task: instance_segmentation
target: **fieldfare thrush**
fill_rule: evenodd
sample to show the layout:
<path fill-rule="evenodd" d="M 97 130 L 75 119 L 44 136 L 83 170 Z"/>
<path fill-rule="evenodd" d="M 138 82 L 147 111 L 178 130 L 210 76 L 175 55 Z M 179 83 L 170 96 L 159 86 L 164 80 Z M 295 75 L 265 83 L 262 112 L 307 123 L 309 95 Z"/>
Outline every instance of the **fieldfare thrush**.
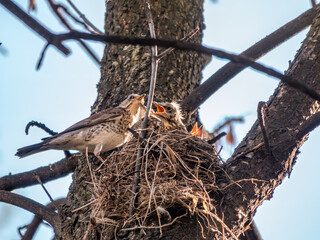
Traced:
<path fill-rule="evenodd" d="M 140 112 L 144 103 L 144 95 L 131 94 L 117 107 L 105 109 L 73 125 L 62 132 L 51 137 L 45 138 L 40 143 L 28 146 L 18 149 L 15 155 L 21 158 L 40 152 L 52 149 L 59 150 L 77 150 L 83 153 L 87 151 L 94 154 L 95 156 L 99 156 L 101 152 L 106 152 L 122 145 L 129 140 L 130 133 L 127 129 L 131 127 L 143 116 Z"/>

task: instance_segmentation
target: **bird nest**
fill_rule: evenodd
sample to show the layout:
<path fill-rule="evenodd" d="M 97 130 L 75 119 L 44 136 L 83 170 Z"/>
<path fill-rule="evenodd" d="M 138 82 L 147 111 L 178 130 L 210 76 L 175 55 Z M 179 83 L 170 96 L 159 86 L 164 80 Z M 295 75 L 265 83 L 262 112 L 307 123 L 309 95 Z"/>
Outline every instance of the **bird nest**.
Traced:
<path fill-rule="evenodd" d="M 93 174 L 95 194 L 91 206 L 92 216 L 97 224 L 110 225 L 123 230 L 135 228 L 148 228 L 152 227 L 161 229 L 173 223 L 179 218 L 189 215 L 199 214 L 208 224 L 211 219 L 218 219 L 213 213 L 216 202 L 210 196 L 219 189 L 216 183 L 216 172 L 221 170 L 220 160 L 213 147 L 204 141 L 181 130 L 164 131 L 160 129 L 148 131 L 147 136 L 142 144 L 141 170 L 137 192 L 134 196 L 132 189 L 134 178 L 137 155 L 140 140 L 134 137 L 118 151 L 111 153 Z M 130 206 L 135 201 L 135 207 Z"/>

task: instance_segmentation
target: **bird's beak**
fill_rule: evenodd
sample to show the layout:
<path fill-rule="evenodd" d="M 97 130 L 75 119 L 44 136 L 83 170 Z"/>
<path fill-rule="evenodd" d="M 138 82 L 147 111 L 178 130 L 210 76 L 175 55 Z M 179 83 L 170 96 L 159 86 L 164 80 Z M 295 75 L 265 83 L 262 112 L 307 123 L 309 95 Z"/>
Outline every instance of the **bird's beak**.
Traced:
<path fill-rule="evenodd" d="M 200 138 L 204 137 L 203 136 L 203 126 L 200 126 L 200 128 L 198 128 L 197 122 L 196 122 L 193 128 L 190 133 L 191 135 L 196 136 Z"/>
<path fill-rule="evenodd" d="M 203 137 L 203 126 L 201 126 L 194 135 L 202 139 Z"/>
<path fill-rule="evenodd" d="M 144 98 L 146 95 L 147 94 L 143 94 L 139 96 L 138 99 L 139 102 L 142 102 Z"/>
<path fill-rule="evenodd" d="M 164 113 L 166 113 L 165 107 L 164 109 L 162 106 L 155 102 L 152 103 L 156 106 L 157 110 L 157 112 L 152 114 L 156 115 L 160 115 Z"/>
<path fill-rule="evenodd" d="M 194 125 L 194 126 L 190 133 L 191 135 L 195 135 L 198 130 L 197 121 Z"/>

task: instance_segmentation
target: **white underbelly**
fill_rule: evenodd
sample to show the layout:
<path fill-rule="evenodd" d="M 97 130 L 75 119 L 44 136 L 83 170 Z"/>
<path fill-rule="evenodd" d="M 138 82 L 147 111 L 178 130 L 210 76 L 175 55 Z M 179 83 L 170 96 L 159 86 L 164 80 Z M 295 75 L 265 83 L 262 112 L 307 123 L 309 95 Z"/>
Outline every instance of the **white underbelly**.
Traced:
<path fill-rule="evenodd" d="M 77 150 L 84 153 L 86 152 L 86 148 L 88 148 L 88 152 L 91 153 L 97 152 L 97 148 L 99 148 L 99 152 L 104 152 L 109 151 L 124 144 L 128 139 L 128 134 L 121 134 L 111 131 L 107 133 L 102 133 L 88 139 L 87 140 L 88 133 L 88 129 L 83 129 L 81 130 L 75 131 L 68 133 L 63 134 L 63 135 L 53 139 L 50 141 L 50 145 L 55 147 L 56 149 L 67 150 Z"/>

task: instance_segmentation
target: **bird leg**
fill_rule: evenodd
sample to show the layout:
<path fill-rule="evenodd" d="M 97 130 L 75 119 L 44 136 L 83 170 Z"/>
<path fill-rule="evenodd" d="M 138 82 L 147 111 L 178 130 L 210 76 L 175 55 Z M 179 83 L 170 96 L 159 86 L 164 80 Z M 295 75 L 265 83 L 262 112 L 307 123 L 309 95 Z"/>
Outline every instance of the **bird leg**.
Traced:
<path fill-rule="evenodd" d="M 103 147 L 103 146 L 102 144 L 98 144 L 95 148 L 93 154 L 94 152 L 94 156 L 100 161 L 101 161 L 102 164 L 104 161 L 100 155 L 101 151 Z M 87 148 L 86 150 L 88 150 Z"/>

